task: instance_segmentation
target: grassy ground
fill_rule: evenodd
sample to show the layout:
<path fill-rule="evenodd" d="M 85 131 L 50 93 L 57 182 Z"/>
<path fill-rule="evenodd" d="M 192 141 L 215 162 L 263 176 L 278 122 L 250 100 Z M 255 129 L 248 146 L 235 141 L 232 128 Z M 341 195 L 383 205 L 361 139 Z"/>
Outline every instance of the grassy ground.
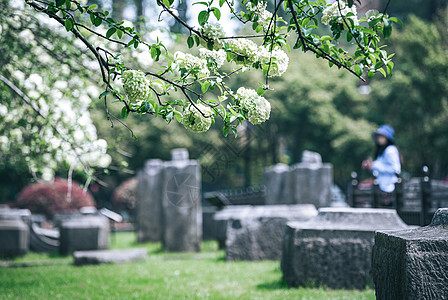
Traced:
<path fill-rule="evenodd" d="M 119 249 L 135 247 L 148 249 L 148 258 L 144 261 L 132 263 L 77 267 L 72 264 L 72 257 L 62 257 L 55 254 L 50 255 L 31 253 L 12 261 L 2 261 L 2 265 L 9 264 L 9 267 L 0 267 L 0 299 L 165 299 L 303 299 L 375 299 L 373 290 L 358 291 L 330 290 L 322 288 L 307 288 L 289 289 L 282 280 L 282 275 L 277 261 L 248 262 L 226 262 L 224 252 L 217 249 L 217 244 L 213 242 L 204 242 L 201 253 L 166 253 L 161 250 L 160 244 L 135 244 L 135 235 L 131 233 L 119 233 L 111 241 L 112 248 Z"/>

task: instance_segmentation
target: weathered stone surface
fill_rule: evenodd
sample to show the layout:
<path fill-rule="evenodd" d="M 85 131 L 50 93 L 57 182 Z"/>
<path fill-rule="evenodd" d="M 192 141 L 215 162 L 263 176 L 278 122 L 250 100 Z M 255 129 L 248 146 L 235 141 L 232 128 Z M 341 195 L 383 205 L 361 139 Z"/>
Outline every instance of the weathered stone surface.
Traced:
<path fill-rule="evenodd" d="M 92 250 L 105 249 L 109 247 L 109 222 L 104 216 L 80 216 L 82 217 L 70 219 L 61 223 L 60 228 L 60 246 L 59 251 L 63 254 L 67 254 L 77 250 Z"/>
<path fill-rule="evenodd" d="M 188 149 L 184 148 L 176 148 L 171 150 L 171 160 L 174 161 L 188 161 L 189 159 L 189 154 Z"/>
<path fill-rule="evenodd" d="M 202 206 L 202 238 L 204 241 L 207 240 L 215 240 L 216 238 L 216 225 L 214 219 L 214 217 L 215 213 L 219 210 L 214 206 Z"/>
<path fill-rule="evenodd" d="M 163 172 L 163 201 L 162 205 L 164 231 L 163 229 L 162 245 L 166 251 L 200 251 L 200 245 L 202 238 L 202 215 L 201 192 L 201 182 L 200 167 L 198 162 L 193 160 L 188 160 L 184 161 L 175 161 L 165 162 Z"/>
<path fill-rule="evenodd" d="M 333 184 L 333 171 L 332 164 L 326 163 L 322 164 L 310 163 L 305 162 L 293 165 L 290 170 L 291 182 L 292 203 L 299 204 L 312 204 L 319 208 L 322 207 L 327 207 L 331 205 L 332 196 L 331 191 Z"/>
<path fill-rule="evenodd" d="M 276 260 L 281 258 L 281 246 L 286 222 L 294 220 L 299 220 L 303 221 L 316 215 L 317 211 L 313 205 L 269 205 L 265 206 L 250 206 L 227 208 L 217 214 L 215 220 L 226 222 L 226 259 L 230 261 L 237 260 Z"/>
<path fill-rule="evenodd" d="M 266 196 L 265 200 L 267 205 L 282 204 L 292 204 L 292 198 L 290 178 L 290 173 L 289 166 L 285 164 L 278 164 L 266 169 L 264 173 L 264 180 L 266 188 Z"/>
<path fill-rule="evenodd" d="M 23 221 L 23 217 L 27 218 L 31 215 L 29 210 L 6 210 L 2 209 L 0 213 L 0 255 L 11 256 L 24 255 L 29 249 L 29 226 Z M 28 213 L 25 216 L 24 213 Z"/>
<path fill-rule="evenodd" d="M 150 241 L 155 242 L 160 242 L 162 239 L 163 226 L 162 217 L 162 207 L 163 195 L 162 191 L 163 181 L 163 177 L 162 173 L 163 167 L 163 162 L 157 158 L 146 161 L 144 169 L 138 173 L 138 183 L 136 208 L 137 242 L 142 243 Z"/>
<path fill-rule="evenodd" d="M 375 236 L 375 244 L 372 257 L 372 268 L 376 294 L 377 299 L 406 299 L 410 300 L 433 299 L 448 299 L 448 207 L 437 211 L 434 216 L 432 223 L 428 226 L 414 229 L 397 231 L 378 231 Z"/>
<path fill-rule="evenodd" d="M 322 158 L 320 154 L 319 153 L 306 150 L 305 149 L 302 153 L 302 160 L 301 158 L 302 163 L 312 164 L 316 164 L 321 165 L 322 163 Z"/>
<path fill-rule="evenodd" d="M 123 263 L 136 261 L 143 260 L 147 258 L 147 249 L 131 249 L 127 250 L 107 250 L 85 251 L 75 251 L 73 254 L 74 260 L 74 264 L 78 266 L 95 264 L 93 265 L 108 263 Z"/>
<path fill-rule="evenodd" d="M 374 242 L 375 230 L 402 229 L 409 227 L 399 218 L 395 210 L 385 209 L 328 208 L 321 208 L 317 216 L 306 222 L 288 222 L 283 242 L 283 251 L 281 265 L 283 276 L 289 286 L 303 286 L 311 283 L 326 286 L 330 288 L 364 289 L 368 285 L 372 284 L 371 267 L 371 255 Z"/>
<path fill-rule="evenodd" d="M 216 240 L 218 241 L 219 247 L 220 249 L 224 249 L 226 244 L 227 230 L 227 222 L 233 218 L 239 218 L 239 216 L 245 216 L 249 214 L 246 211 L 251 209 L 254 206 L 246 205 L 236 205 L 234 206 L 228 206 L 221 210 L 215 213 L 214 217 L 215 231 Z"/>

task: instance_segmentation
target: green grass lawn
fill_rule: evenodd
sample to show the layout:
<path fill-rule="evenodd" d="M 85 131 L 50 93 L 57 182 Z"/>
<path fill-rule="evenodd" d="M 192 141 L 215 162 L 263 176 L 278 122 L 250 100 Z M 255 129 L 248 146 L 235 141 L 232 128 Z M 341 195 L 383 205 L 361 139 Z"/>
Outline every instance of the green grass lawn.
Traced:
<path fill-rule="evenodd" d="M 56 255 L 30 253 L 23 257 L 3 263 L 9 263 L 10 267 L 0 267 L 0 299 L 270 299 L 375 299 L 374 290 L 357 291 L 333 290 L 321 288 L 298 288 L 289 289 L 282 280 L 282 274 L 277 261 L 246 262 L 225 262 L 225 251 L 218 250 L 216 242 L 203 242 L 202 253 L 164 253 L 158 243 L 136 244 L 134 233 L 117 233 L 115 238 L 111 238 L 111 248 L 120 249 L 135 247 L 148 249 L 148 258 L 144 261 L 132 263 L 77 267 L 73 265 L 72 256 L 63 257 Z M 29 267 L 15 267 L 19 265 L 26 265 Z"/>

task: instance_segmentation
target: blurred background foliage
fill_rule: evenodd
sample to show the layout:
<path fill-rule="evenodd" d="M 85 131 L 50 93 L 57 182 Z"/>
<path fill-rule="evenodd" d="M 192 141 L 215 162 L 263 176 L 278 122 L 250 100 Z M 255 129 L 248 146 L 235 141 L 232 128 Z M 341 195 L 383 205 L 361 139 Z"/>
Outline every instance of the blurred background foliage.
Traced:
<path fill-rule="evenodd" d="M 303 54 L 293 50 L 290 54 L 290 64 L 288 70 L 281 79 L 269 81 L 274 91 L 269 91 L 264 95 L 272 104 L 271 119 L 262 126 L 248 126 L 240 130 L 238 138 L 222 136 L 218 126 L 203 134 L 190 133 L 174 120 L 167 126 L 165 121 L 147 116 L 130 116 L 125 122 L 139 139 L 132 138 L 128 129 L 116 122 L 112 125 L 105 117 L 104 106 L 100 100 L 93 100 L 91 115 L 98 131 L 98 137 L 108 141 L 110 154 L 113 159 L 112 166 L 96 175 L 106 182 L 107 186 L 91 185 L 91 190 L 100 206 L 108 206 L 115 187 L 135 175 L 147 159 L 156 158 L 171 160 L 170 149 L 182 147 L 189 150 L 190 158 L 201 160 L 204 191 L 259 185 L 263 184 L 263 169 L 278 162 L 290 164 L 300 162 L 302 150 L 311 150 L 321 153 L 324 162 L 331 162 L 334 167 L 334 182 L 344 189 L 352 171 L 360 171 L 360 162 L 373 154 L 374 145 L 370 135 L 380 124 L 387 123 L 395 127 L 397 144 L 403 157 L 403 170 L 414 176 L 419 176 L 422 165 L 429 165 L 433 178 L 446 178 L 448 171 L 448 49 L 448 12 L 446 2 L 417 0 L 402 1 L 392 0 L 387 10 L 402 19 L 405 24 L 403 28 L 396 26 L 392 36 L 386 41 L 396 54 L 394 58 L 395 68 L 392 78 L 382 79 L 379 74 L 364 84 L 345 71 L 329 68 L 326 62 L 318 60 L 311 54 Z M 125 1 L 99 1 L 90 1 L 113 11 L 114 17 L 131 19 L 142 31 L 150 32 L 155 24 L 150 1 L 141 0 Z M 264 81 L 260 72 L 247 72 L 230 83 L 231 87 L 236 90 L 239 86 L 258 87 L 258 82 Z M 0 169 L 0 177 L 12 175 L 32 181 L 26 168 L 20 167 L 11 175 Z M 174 36 L 172 48 L 185 49 L 185 36 Z M 363 6 L 383 8 L 388 1 L 364 1 Z M 167 24 L 171 32 L 181 34 L 183 30 L 171 22 Z M 188 2 L 182 1 L 180 13 L 188 17 Z M 118 115 L 121 107 L 108 107 Z M 4 202 L 14 200 L 9 198 L 0 200 Z"/>

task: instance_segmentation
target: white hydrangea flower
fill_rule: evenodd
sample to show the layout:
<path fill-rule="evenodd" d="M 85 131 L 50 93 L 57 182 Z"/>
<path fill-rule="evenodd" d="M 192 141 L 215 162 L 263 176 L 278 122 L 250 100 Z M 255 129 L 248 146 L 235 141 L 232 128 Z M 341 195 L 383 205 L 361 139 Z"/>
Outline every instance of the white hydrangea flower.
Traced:
<path fill-rule="evenodd" d="M 259 16 L 258 23 L 263 26 L 264 30 L 267 30 L 271 21 L 273 14 L 270 12 L 266 10 L 267 2 L 260 1 L 257 6 L 253 6 L 253 3 L 249 2 L 246 5 L 248 9 L 249 10 L 254 12 Z"/>
<path fill-rule="evenodd" d="M 183 126 L 193 132 L 199 133 L 207 131 L 210 127 L 212 123 L 213 111 L 211 107 L 204 104 L 199 103 L 194 106 L 191 103 L 185 111 L 182 117 L 182 122 Z"/>
<path fill-rule="evenodd" d="M 214 60 L 217 66 L 217 68 L 219 68 L 223 65 L 226 60 L 227 54 L 226 56 L 226 52 L 222 49 L 218 50 L 219 51 L 204 49 L 206 48 L 201 48 L 199 49 L 200 53 L 200 57 L 204 59 L 210 58 Z"/>
<path fill-rule="evenodd" d="M 149 95 L 150 91 L 149 85 L 149 81 L 145 75 L 142 71 L 132 70 L 127 70 L 123 72 L 122 79 L 124 90 L 130 101 L 138 101 L 146 99 Z"/>
<path fill-rule="evenodd" d="M 354 14 L 354 16 L 347 17 L 353 20 L 354 24 L 355 25 L 359 25 L 359 21 L 357 17 L 357 11 L 355 5 L 352 5 L 352 7 L 348 7 L 345 1 L 341 0 L 337 0 L 330 6 L 324 9 L 321 20 L 322 24 L 327 25 L 331 22 L 330 21 L 336 17 L 338 17 L 337 22 L 345 25 L 343 20 L 342 19 L 340 15 L 345 16 L 350 12 Z M 339 11 L 339 10 L 339 5 L 341 9 L 341 11 Z"/>
<path fill-rule="evenodd" d="M 270 77 L 281 76 L 287 70 L 289 63 L 289 58 L 287 54 L 283 50 L 279 49 L 275 49 L 271 52 L 268 47 L 261 46 L 259 49 L 259 54 L 258 59 L 260 63 L 268 65 L 271 64 L 268 75 Z"/>
<path fill-rule="evenodd" d="M 202 31 L 203 35 L 208 38 L 212 40 L 213 40 L 214 44 L 215 47 L 219 47 L 222 43 L 222 40 L 219 39 L 222 38 L 226 36 L 226 35 L 223 28 L 222 28 L 221 24 L 218 23 L 214 24 L 210 24 L 208 23 L 203 26 Z"/>
<path fill-rule="evenodd" d="M 229 44 L 231 50 L 245 57 L 244 62 L 244 63 L 248 63 L 250 64 L 256 61 L 257 59 L 258 51 L 258 47 L 253 41 L 243 38 L 241 39 L 236 39 L 232 40 Z"/>
<path fill-rule="evenodd" d="M 204 59 L 194 56 L 190 54 L 184 53 L 180 51 L 177 51 L 174 55 L 176 63 L 177 63 L 180 69 L 184 68 L 188 70 L 192 70 L 197 68 L 199 69 L 199 73 L 207 76 L 211 73 L 207 66 L 207 61 Z"/>
<path fill-rule="evenodd" d="M 251 89 L 247 89 L 241 86 L 237 91 L 236 96 L 239 102 L 239 104 L 243 109 L 247 111 L 246 117 L 249 122 L 255 125 L 260 124 L 264 122 L 270 118 L 271 104 L 263 97 L 258 95 L 256 91 Z"/>

